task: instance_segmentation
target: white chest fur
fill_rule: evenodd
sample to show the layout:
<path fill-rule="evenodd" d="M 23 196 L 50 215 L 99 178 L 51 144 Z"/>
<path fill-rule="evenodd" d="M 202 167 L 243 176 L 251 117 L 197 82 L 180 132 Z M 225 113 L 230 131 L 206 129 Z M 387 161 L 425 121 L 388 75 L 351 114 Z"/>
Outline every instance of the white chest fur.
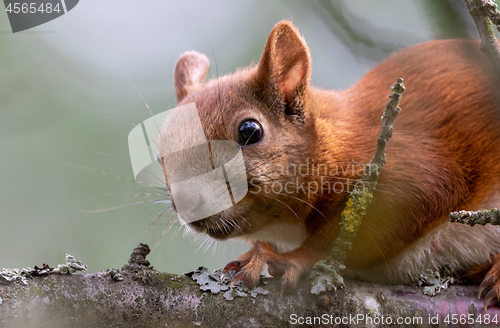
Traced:
<path fill-rule="evenodd" d="M 292 251 L 296 248 L 301 246 L 303 242 L 307 237 L 307 231 L 304 223 L 297 223 L 293 224 L 285 223 L 275 223 L 249 236 L 257 241 L 267 242 L 271 243 L 277 247 L 280 253 Z"/>

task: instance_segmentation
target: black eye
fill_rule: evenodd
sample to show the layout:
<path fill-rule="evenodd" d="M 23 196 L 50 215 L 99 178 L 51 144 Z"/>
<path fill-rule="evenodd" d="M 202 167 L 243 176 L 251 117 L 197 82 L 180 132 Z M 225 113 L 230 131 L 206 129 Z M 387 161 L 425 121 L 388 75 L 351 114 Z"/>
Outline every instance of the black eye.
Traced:
<path fill-rule="evenodd" d="M 254 144 L 260 141 L 263 135 L 263 129 L 260 123 L 253 119 L 246 119 L 240 123 L 238 130 L 239 134 L 239 142 L 242 146 Z"/>

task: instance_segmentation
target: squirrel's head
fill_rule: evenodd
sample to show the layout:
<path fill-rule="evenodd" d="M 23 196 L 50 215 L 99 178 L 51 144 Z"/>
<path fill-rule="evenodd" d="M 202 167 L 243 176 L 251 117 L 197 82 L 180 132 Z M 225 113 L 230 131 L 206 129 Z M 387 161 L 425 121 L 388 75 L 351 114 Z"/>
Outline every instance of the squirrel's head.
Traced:
<path fill-rule="evenodd" d="M 193 230 L 205 233 L 216 239 L 225 239 L 240 236 L 248 236 L 271 224 L 299 220 L 311 211 L 311 206 L 306 206 L 297 199 L 308 202 L 306 189 L 297 187 L 302 181 L 295 172 L 288 172 L 290 164 L 296 166 L 305 161 L 312 149 L 312 143 L 315 138 L 314 120 L 311 111 L 309 83 L 311 72 L 311 61 L 308 47 L 296 28 L 288 21 L 281 21 L 273 29 L 267 40 L 261 59 L 257 65 L 205 82 L 210 66 L 208 58 L 199 52 L 190 51 L 181 55 L 175 66 L 175 83 L 178 106 L 195 103 L 206 140 L 231 140 L 242 153 L 246 170 L 243 172 L 248 189 L 245 197 L 229 208 L 200 220 L 189 222 L 188 226 Z M 195 196 L 181 193 L 176 199 L 169 173 L 165 171 L 165 180 L 171 196 L 174 210 L 179 202 L 191 202 L 192 210 L 199 209 L 203 204 L 219 197 L 218 188 L 214 187 Z M 168 119 L 159 137 L 159 156 L 164 159 L 166 143 L 170 140 L 178 140 L 183 144 L 189 144 L 196 134 L 189 131 L 172 139 L 166 138 L 173 124 L 189 126 L 193 118 L 187 115 L 183 118 Z M 172 170 L 185 169 L 193 163 L 202 163 L 203 152 L 187 152 L 177 158 Z M 216 169 L 222 161 L 211 146 L 208 151 L 212 169 Z M 228 182 L 222 189 L 227 193 Z M 201 168 L 198 173 L 206 173 Z M 206 143 L 202 148 L 207 149 Z"/>

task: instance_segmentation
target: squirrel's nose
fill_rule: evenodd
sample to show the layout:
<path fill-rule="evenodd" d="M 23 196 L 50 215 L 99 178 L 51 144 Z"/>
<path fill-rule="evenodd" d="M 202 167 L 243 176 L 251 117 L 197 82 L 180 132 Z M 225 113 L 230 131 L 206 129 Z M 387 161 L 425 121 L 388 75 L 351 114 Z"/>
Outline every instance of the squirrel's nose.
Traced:
<path fill-rule="evenodd" d="M 197 221 L 200 217 L 200 213 L 203 209 L 206 202 L 203 196 L 199 194 L 197 195 L 193 195 L 180 192 L 181 193 L 176 193 L 176 198 L 179 202 L 183 204 L 182 208 L 178 210 L 175 207 L 174 209 L 181 217 L 185 222 L 190 222 Z"/>

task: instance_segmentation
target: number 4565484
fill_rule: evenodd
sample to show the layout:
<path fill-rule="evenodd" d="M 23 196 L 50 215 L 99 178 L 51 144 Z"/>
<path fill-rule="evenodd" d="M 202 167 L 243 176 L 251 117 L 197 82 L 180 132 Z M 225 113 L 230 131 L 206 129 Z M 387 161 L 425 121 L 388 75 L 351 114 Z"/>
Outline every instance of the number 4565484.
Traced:
<path fill-rule="evenodd" d="M 60 13 L 61 10 L 58 2 L 54 7 L 51 3 L 43 3 L 37 6 L 37 3 L 10 3 L 6 8 L 6 12 L 15 14 L 20 13 L 51 13 L 53 12 Z"/>
<path fill-rule="evenodd" d="M 451 324 L 455 325 L 460 323 L 461 324 L 474 324 L 476 323 L 490 325 L 488 324 L 493 324 L 497 325 L 499 321 L 496 314 L 495 315 L 485 314 L 482 317 L 480 313 L 478 316 L 471 314 L 466 315 L 464 314 L 460 315 L 456 314 L 447 315 L 443 321 L 447 324 Z"/>

